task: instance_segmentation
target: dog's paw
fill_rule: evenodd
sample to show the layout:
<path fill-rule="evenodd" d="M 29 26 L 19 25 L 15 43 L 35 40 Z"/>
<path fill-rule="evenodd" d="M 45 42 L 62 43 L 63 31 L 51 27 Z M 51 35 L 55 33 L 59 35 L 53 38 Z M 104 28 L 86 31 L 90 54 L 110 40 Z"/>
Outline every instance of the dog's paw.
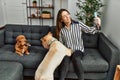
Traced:
<path fill-rule="evenodd" d="M 26 52 L 24 51 L 26 50 L 22 49 L 22 53 Z"/>
<path fill-rule="evenodd" d="M 23 56 L 23 54 L 18 54 L 21 56 Z"/>
<path fill-rule="evenodd" d="M 28 52 L 24 54 L 28 55 L 31 53 Z"/>
<path fill-rule="evenodd" d="M 19 56 L 23 56 L 23 54 L 19 52 L 16 51 L 15 54 L 16 52 Z"/>

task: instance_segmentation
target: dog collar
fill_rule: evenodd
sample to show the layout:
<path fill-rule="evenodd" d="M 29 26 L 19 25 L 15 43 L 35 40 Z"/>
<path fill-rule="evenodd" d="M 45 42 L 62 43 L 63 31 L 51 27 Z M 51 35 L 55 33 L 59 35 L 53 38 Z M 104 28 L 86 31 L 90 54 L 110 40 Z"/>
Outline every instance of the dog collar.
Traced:
<path fill-rule="evenodd" d="M 56 38 L 52 38 L 48 43 L 48 47 L 49 46 L 55 41 L 57 41 L 57 39 Z"/>

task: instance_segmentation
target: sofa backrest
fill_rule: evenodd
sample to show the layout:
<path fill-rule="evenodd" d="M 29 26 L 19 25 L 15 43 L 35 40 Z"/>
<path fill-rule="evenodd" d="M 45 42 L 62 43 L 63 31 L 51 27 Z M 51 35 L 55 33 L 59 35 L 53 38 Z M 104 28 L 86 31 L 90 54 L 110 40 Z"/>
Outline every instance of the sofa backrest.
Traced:
<path fill-rule="evenodd" d="M 37 46 L 41 45 L 41 41 L 40 40 L 44 33 L 45 34 L 47 32 L 49 32 L 49 26 L 45 26 L 35 25 L 20 25 L 12 24 L 8 24 L 6 25 L 5 26 L 5 44 L 13 44 L 13 46 L 16 42 L 16 37 L 21 34 L 25 35 L 27 39 L 30 43 L 30 44 L 34 46 L 34 45 Z"/>
<path fill-rule="evenodd" d="M 91 34 L 82 32 L 84 33 L 82 35 L 83 39 L 83 43 L 85 48 L 97 48 L 98 47 L 98 43 L 99 39 L 98 41 L 99 37 L 99 33 Z"/>
<path fill-rule="evenodd" d="M 52 26 L 51 27 L 49 26 L 32 25 L 18 25 L 12 24 L 9 24 L 5 25 L 5 43 L 8 44 L 15 44 L 16 40 L 16 37 L 21 34 L 25 35 L 28 40 L 31 44 L 32 45 L 38 46 L 42 44 L 41 43 L 40 38 L 44 35 L 42 34 L 47 34 L 45 33 L 49 32 L 50 28 L 51 28 L 52 28 L 53 33 L 55 32 L 55 25 L 54 27 L 53 25 L 53 29 Z M 97 33 L 93 35 L 94 34 L 84 33 L 84 31 L 82 35 L 83 39 L 83 43 L 85 48 L 97 48 L 98 42 L 99 34 Z"/>

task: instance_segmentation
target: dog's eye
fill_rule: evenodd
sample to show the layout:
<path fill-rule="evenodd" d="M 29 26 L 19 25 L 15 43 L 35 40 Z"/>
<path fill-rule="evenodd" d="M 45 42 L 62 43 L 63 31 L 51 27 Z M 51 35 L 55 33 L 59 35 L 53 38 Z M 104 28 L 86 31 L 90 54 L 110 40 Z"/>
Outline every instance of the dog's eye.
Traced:
<path fill-rule="evenodd" d="M 43 40 L 46 41 L 46 39 Z"/>
<path fill-rule="evenodd" d="M 22 41 L 17 41 L 20 43 Z"/>
<path fill-rule="evenodd" d="M 46 41 L 46 39 L 43 39 L 43 41 Z"/>

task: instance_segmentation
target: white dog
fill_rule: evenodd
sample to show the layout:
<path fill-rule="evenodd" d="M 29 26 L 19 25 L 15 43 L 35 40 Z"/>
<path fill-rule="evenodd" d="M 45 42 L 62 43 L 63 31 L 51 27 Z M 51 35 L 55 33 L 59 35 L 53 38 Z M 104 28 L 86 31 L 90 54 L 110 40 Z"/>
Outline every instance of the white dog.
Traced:
<path fill-rule="evenodd" d="M 64 56 L 68 55 L 66 56 L 71 56 L 72 51 L 70 51 L 72 50 L 65 47 L 65 46 L 56 39 L 53 37 L 51 32 L 50 32 L 41 39 L 42 43 L 42 44 L 45 48 L 49 48 L 49 50 L 41 63 L 38 67 L 35 73 L 35 80 L 54 80 L 54 76 L 53 75 L 55 70 L 60 64 L 64 57 Z"/>

